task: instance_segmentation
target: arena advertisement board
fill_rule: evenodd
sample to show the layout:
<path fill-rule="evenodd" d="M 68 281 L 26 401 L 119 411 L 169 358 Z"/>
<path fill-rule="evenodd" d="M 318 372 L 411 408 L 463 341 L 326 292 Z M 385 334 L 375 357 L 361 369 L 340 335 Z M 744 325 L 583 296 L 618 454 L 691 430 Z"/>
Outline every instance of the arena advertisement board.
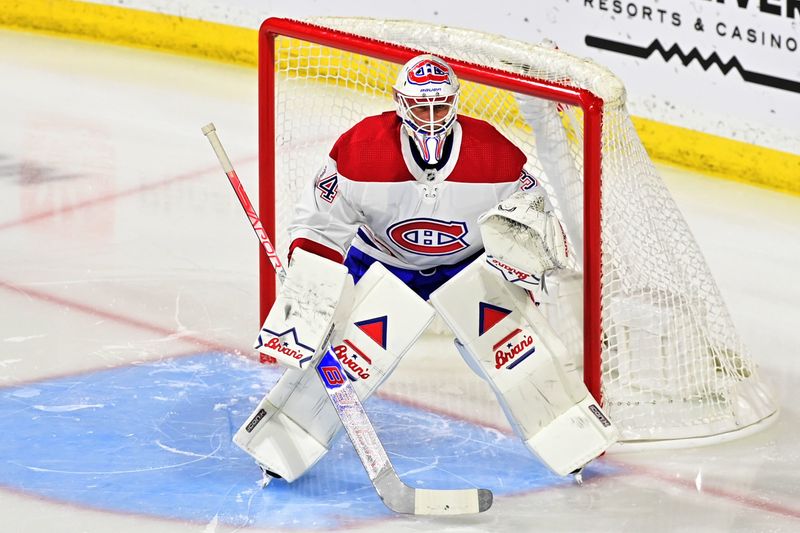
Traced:
<path fill-rule="evenodd" d="M 114 5 L 253 28 L 270 16 L 305 18 L 317 16 L 357 16 L 426 21 L 488 32 L 534 43 L 548 38 L 567 52 L 603 63 L 626 83 L 630 111 L 634 116 L 794 154 L 800 154 L 800 129 L 796 122 L 800 114 L 800 0 L 536 0 L 500 0 L 476 9 L 465 9 L 462 0 L 440 0 L 435 3 L 413 0 L 400 3 L 379 3 L 362 0 L 341 0 L 336 2 L 261 0 L 91 0 L 96 3 Z"/>
<path fill-rule="evenodd" d="M 800 129 L 797 125 L 800 90 L 800 0 L 694 0 L 690 1 L 582 0 L 564 2 L 552 27 L 562 26 L 557 22 L 572 21 L 571 30 L 565 37 L 565 46 L 607 65 L 625 79 L 630 95 L 632 114 L 663 122 L 789 152 L 800 153 Z"/>

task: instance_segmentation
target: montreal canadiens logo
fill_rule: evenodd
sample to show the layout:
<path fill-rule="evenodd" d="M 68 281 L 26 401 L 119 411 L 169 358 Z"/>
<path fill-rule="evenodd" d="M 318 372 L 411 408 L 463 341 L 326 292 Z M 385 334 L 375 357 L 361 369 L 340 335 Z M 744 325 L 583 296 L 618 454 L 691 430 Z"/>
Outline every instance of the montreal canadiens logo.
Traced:
<path fill-rule="evenodd" d="M 453 254 L 465 249 L 470 245 L 464 240 L 468 232 L 466 222 L 452 221 L 447 222 L 439 220 L 426 218 L 415 218 L 394 224 L 387 229 L 387 235 L 392 242 L 402 249 L 412 253 L 429 256 L 440 256 Z"/>
<path fill-rule="evenodd" d="M 424 59 L 411 68 L 408 73 L 407 78 L 410 83 L 417 85 L 422 85 L 430 83 L 436 83 L 438 84 L 445 83 L 449 84 L 449 69 L 441 63 L 428 59 Z"/>

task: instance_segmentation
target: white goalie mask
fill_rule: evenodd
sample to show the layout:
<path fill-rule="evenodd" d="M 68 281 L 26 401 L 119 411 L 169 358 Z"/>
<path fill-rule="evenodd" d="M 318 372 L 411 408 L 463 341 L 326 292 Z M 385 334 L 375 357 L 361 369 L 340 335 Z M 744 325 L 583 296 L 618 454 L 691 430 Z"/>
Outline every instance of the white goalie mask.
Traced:
<path fill-rule="evenodd" d="M 402 67 L 393 89 L 398 114 L 402 120 L 404 129 L 415 142 L 424 161 L 431 165 L 437 163 L 441 158 L 445 140 L 456 121 L 458 99 L 460 87 L 459 81 L 448 64 L 440 58 L 429 54 L 423 54 L 413 58 Z"/>

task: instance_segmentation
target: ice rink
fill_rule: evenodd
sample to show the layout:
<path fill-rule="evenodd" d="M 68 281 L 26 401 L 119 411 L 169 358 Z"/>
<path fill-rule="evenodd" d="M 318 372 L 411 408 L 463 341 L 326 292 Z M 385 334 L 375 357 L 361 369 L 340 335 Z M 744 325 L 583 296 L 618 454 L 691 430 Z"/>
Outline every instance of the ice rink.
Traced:
<path fill-rule="evenodd" d="M 495 506 L 480 516 L 425 518 L 393 515 L 378 499 L 347 439 L 340 434 L 332 450 L 308 475 L 291 485 L 278 480 L 262 491 L 255 464 L 230 442 L 232 435 L 279 374 L 276 369 L 259 365 L 251 344 L 257 332 L 257 242 L 200 128 L 212 120 L 250 195 L 256 194 L 256 71 L 177 56 L 1 30 L 0 235 L 0 530 L 12 532 L 103 532 L 360 531 L 523 532 L 800 531 L 800 409 L 791 396 L 800 386 L 800 198 L 672 169 L 660 169 L 705 254 L 740 333 L 782 406 L 777 422 L 754 436 L 710 447 L 605 456 L 588 467 L 583 487 L 549 474 L 514 437 L 489 391 L 446 346 L 431 339 L 409 354 L 381 394 L 365 404 L 402 479 L 413 486 L 430 488 L 482 486 L 495 491 Z"/>

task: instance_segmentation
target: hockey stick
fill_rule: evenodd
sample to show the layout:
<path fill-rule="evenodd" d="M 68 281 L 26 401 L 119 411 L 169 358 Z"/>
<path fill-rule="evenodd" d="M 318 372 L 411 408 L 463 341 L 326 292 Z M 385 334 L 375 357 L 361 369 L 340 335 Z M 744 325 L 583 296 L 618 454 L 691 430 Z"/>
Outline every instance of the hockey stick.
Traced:
<path fill-rule="evenodd" d="M 398 513 L 422 515 L 452 515 L 484 512 L 492 506 L 493 494 L 489 489 L 467 489 L 445 490 L 416 489 L 407 485 L 400 480 L 351 383 L 346 377 L 339 361 L 330 347 L 317 363 L 315 369 L 377 493 L 388 508 Z M 285 278 L 286 272 L 226 153 L 219 140 L 212 122 L 201 129 L 209 141 L 238 198 L 281 281 Z"/>
<path fill-rule="evenodd" d="M 226 153 L 219 140 L 212 122 L 202 128 L 202 132 L 208 139 L 242 206 L 250 222 L 252 227 L 263 247 L 281 283 L 285 280 L 286 272 L 264 228 L 260 219 L 248 197 Z"/>

